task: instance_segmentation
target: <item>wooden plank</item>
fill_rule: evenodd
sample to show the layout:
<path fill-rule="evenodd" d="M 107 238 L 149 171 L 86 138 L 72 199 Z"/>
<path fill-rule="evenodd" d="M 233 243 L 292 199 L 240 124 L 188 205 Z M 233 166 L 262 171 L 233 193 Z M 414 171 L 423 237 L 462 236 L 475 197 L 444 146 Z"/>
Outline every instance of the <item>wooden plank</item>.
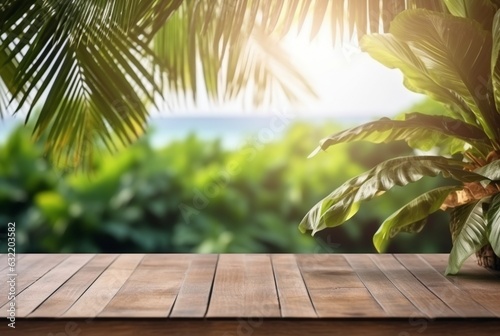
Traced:
<path fill-rule="evenodd" d="M 35 317 L 58 317 L 71 307 L 71 306 L 92 284 L 116 258 L 118 254 L 102 254 L 97 255 L 79 270 L 55 292 L 34 311 L 29 316 L 30 318 Z"/>
<path fill-rule="evenodd" d="M 67 254 L 27 254 L 20 262 L 16 264 L 16 295 L 18 295 L 29 286 L 40 278 L 46 273 L 70 256 Z M 6 281 L 0 281 L 0 293 L 7 293 L 7 287 L 8 285 Z M 5 305 L 8 301 L 7 295 L 2 295 L 0 298 L 0 306 Z M 7 275 L 10 274 L 9 269 L 6 269 L 0 273 L 1 278 L 6 279 Z"/>
<path fill-rule="evenodd" d="M 220 255 L 215 277 L 211 300 L 207 314 L 207 317 L 280 317 L 279 305 L 271 262 L 269 255 L 251 254 L 253 255 Z"/>
<path fill-rule="evenodd" d="M 262 319 L 258 320 L 244 319 L 96 319 L 91 321 L 58 319 L 46 320 L 35 319 L 19 320 L 15 329 L 7 328 L 6 323 L 0 324 L 0 335 L 5 336 L 47 336 L 51 335 L 82 336 L 125 336 L 148 335 L 205 336 L 301 336 L 305 335 L 326 336 L 353 336 L 422 335 L 487 336 L 498 335 L 500 324 L 499 319 L 444 319 L 432 320 L 419 319 L 415 320 L 403 319 L 367 319 Z"/>
<path fill-rule="evenodd" d="M 187 273 L 172 310 L 170 317 L 204 317 L 207 311 L 217 263 L 218 255 L 195 255 L 190 264 Z"/>
<path fill-rule="evenodd" d="M 244 299 L 245 311 L 244 317 L 264 317 L 268 318 L 281 316 L 275 280 L 270 255 L 258 254 L 246 255 L 245 262 L 245 295 Z"/>
<path fill-rule="evenodd" d="M 17 317 L 25 317 L 33 311 L 37 307 L 68 279 L 90 260 L 95 256 L 91 254 L 76 254 L 69 257 L 49 271 L 16 297 L 18 303 L 18 307 L 16 313 Z M 0 309 L 3 313 L 8 307 L 8 303 Z"/>
<path fill-rule="evenodd" d="M 5 271 L 3 270 L 8 271 L 7 267 L 8 268 L 9 267 L 8 262 L 8 254 L 0 254 L 0 272 Z M 16 264 L 26 256 L 26 254 L 15 254 Z"/>
<path fill-rule="evenodd" d="M 344 287 L 355 288 L 366 288 L 363 284 L 342 255 L 338 254 L 305 254 L 296 256 L 299 267 L 306 282 L 308 290 L 328 289 Z"/>
<path fill-rule="evenodd" d="M 0 254 L 0 270 L 2 270 L 7 267 L 7 254 L 2 254 L 4 253 Z"/>
<path fill-rule="evenodd" d="M 500 317 L 500 280 L 491 272 L 476 264 L 474 260 L 475 257 L 471 257 L 466 261 L 457 275 L 449 276 L 446 278 L 463 291 L 469 294 L 469 297 L 484 307 L 497 317 Z M 443 274 L 448 264 L 448 254 L 421 255 L 421 257 L 437 270 L 437 272 Z"/>
<path fill-rule="evenodd" d="M 318 317 L 385 317 L 387 315 L 383 309 L 371 295 L 364 285 L 342 255 L 332 254 L 317 254 L 313 255 L 298 255 L 297 258 L 300 269 Z"/>
<path fill-rule="evenodd" d="M 133 272 L 144 256 L 143 254 L 125 254 L 119 256 L 97 279 L 88 289 L 63 315 L 63 317 L 71 317 L 92 318 L 98 315 L 112 299 Z"/>
<path fill-rule="evenodd" d="M 290 317 L 312 318 L 317 316 L 310 298 L 302 276 L 298 267 L 295 255 L 289 254 L 277 254 L 272 256 L 272 262 L 276 284 L 281 310 L 281 316 L 285 318 Z"/>
<path fill-rule="evenodd" d="M 245 255 L 238 254 L 232 255 L 224 254 L 219 256 L 213 286 L 211 297 L 206 317 L 235 317 L 244 316 L 245 311 L 244 302 Z"/>
<path fill-rule="evenodd" d="M 370 293 L 390 317 L 406 317 L 411 316 L 415 317 L 420 316 L 424 316 L 395 286 L 377 266 L 373 262 L 367 254 L 350 254 L 345 256 L 346 259 Z"/>
<path fill-rule="evenodd" d="M 378 255 L 370 255 L 371 258 L 379 268 L 386 276 L 422 313 L 431 318 L 458 317 L 456 313 L 452 310 L 433 293 L 428 290 L 423 284 L 414 277 L 412 273 L 401 264 L 393 255 L 387 254 L 382 254 Z"/>
<path fill-rule="evenodd" d="M 495 316 L 472 299 L 467 293 L 456 286 L 447 279 L 441 273 L 437 271 L 423 259 L 416 255 L 412 254 L 403 254 L 395 256 L 409 271 L 433 293 L 438 297 L 460 316 L 465 317 L 491 317 Z"/>
<path fill-rule="evenodd" d="M 98 316 L 103 317 L 168 317 L 176 298 L 192 258 L 192 255 L 168 254 L 147 254 L 120 290 L 106 306 Z"/>

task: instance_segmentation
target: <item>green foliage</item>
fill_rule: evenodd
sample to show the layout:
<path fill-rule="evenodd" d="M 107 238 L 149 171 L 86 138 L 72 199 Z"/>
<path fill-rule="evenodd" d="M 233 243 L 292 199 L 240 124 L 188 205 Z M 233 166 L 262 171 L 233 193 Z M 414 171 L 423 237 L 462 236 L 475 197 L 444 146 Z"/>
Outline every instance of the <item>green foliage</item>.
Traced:
<path fill-rule="evenodd" d="M 487 215 L 487 229 L 488 241 L 491 245 L 496 255 L 500 255 L 500 196 L 498 195 L 493 198 L 493 199 L 490 205 Z"/>
<path fill-rule="evenodd" d="M 394 213 L 383 222 L 373 237 L 373 244 L 379 252 L 386 251 L 389 240 L 401 232 L 417 233 L 421 231 L 427 222 L 429 215 L 439 210 L 441 205 L 452 191 L 460 190 L 460 187 L 452 186 L 446 186 L 432 190 L 419 196 Z"/>
<path fill-rule="evenodd" d="M 435 156 L 413 156 L 409 157 L 401 157 L 385 161 L 368 171 L 349 180 L 313 207 L 299 225 L 299 229 L 303 232 L 311 229 L 313 234 L 327 227 L 335 227 L 350 219 L 359 209 L 361 202 L 369 200 L 391 189 L 395 186 L 404 186 L 419 180 L 425 176 L 433 177 L 441 174 L 445 177 L 450 177 L 456 180 L 469 182 L 486 180 L 485 177 L 463 169 L 464 163 L 451 159 Z"/>
<path fill-rule="evenodd" d="M 347 252 L 370 252 L 368 235 L 363 233 L 374 223 L 379 223 L 393 205 L 403 205 L 408 199 L 408 193 L 388 197 L 382 202 L 370 204 L 367 212 L 353 218 L 357 225 L 331 239 L 329 232 L 317 239 L 298 234 L 295 225 L 315 200 L 325 195 L 329 187 L 324 181 L 335 184 L 349 176 L 361 173 L 365 167 L 351 160 L 351 153 L 362 153 L 367 165 L 377 164 L 381 157 L 395 153 L 408 154 L 408 147 L 388 147 L 389 152 L 373 150 L 373 145 L 361 144 L 339 147 L 334 156 L 327 157 L 322 161 L 304 159 L 312 145 L 334 126 L 327 125 L 320 127 L 296 123 L 282 139 L 267 144 L 251 138 L 246 146 L 238 150 L 226 150 L 216 141 L 203 141 L 193 135 L 181 141 L 174 142 L 163 148 L 151 148 L 147 137 L 116 155 L 102 154 L 96 157 L 88 174 L 69 171 L 65 173 L 50 167 L 42 157 L 41 145 L 32 143 L 27 128 L 18 128 L 0 148 L 0 211 L 2 223 L 17 221 L 18 252 L 298 252 L 342 251 Z M 429 246 L 418 242 L 409 245 L 403 238 L 392 245 L 395 250 L 404 251 L 410 247 L 423 251 L 438 252 L 449 243 L 434 235 Z M 429 187 L 429 180 L 420 185 L 414 184 L 413 195 Z M 6 243 L 0 236 L 0 245 Z"/>
<path fill-rule="evenodd" d="M 322 140 L 320 145 L 313 154 L 321 150 L 325 150 L 334 145 L 345 142 L 362 141 L 369 141 L 375 143 L 386 143 L 401 140 L 406 141 L 410 147 L 424 151 L 428 151 L 436 147 L 443 147 L 446 152 L 451 154 L 455 154 L 463 151 L 466 144 L 473 146 L 473 148 L 481 153 L 486 153 L 489 148 L 485 143 L 489 140 L 482 130 L 477 127 L 449 117 L 443 116 L 432 116 L 420 113 L 411 113 L 404 115 L 404 120 L 393 120 L 385 118 L 340 132 Z"/>
<path fill-rule="evenodd" d="M 484 201 L 480 200 L 457 207 L 453 211 L 452 222 L 449 226 L 452 228 L 453 246 L 449 258 L 449 264 L 446 270 L 447 274 L 456 274 L 467 258 L 482 247 L 488 243 L 487 236 L 487 222 L 484 216 Z"/>
<path fill-rule="evenodd" d="M 309 29 L 312 40 L 325 25 L 331 32 L 334 43 L 361 37 L 368 32 L 386 31 L 394 17 L 406 8 L 425 8 L 441 12 L 446 10 L 441 0 L 376 1 L 246 0 L 212 0 L 208 1 L 174 0 L 169 1 L 153 0 L 116 1 L 88 0 L 3 0 L 0 8 L 0 117 L 12 109 L 25 108 L 31 112 L 37 103 L 42 105 L 42 112 L 36 119 L 28 113 L 27 119 L 36 120 L 36 135 L 45 138 L 45 151 L 64 164 L 68 161 L 86 167 L 96 146 L 106 142 L 109 149 L 136 141 L 145 127 L 149 105 L 164 99 L 172 100 L 188 98 L 194 101 L 208 97 L 213 101 L 238 99 L 259 105 L 280 98 L 296 101 L 314 92 L 302 73 L 292 63 L 279 41 L 289 33 Z"/>
<path fill-rule="evenodd" d="M 388 218 L 380 227 L 372 240 L 380 253 L 387 247 L 388 240 L 400 232 L 420 232 L 429 215 L 444 207 L 452 208 L 451 232 L 454 238 L 447 273 L 456 273 L 467 258 L 487 243 L 495 245 L 498 252 L 498 205 L 493 201 L 489 210 L 483 212 L 483 206 L 488 207 L 492 195 L 498 194 L 500 135 L 500 112 L 497 107 L 499 69 L 498 65 L 499 41 L 498 36 L 499 14 L 496 1 L 475 1 L 445 1 L 450 14 L 421 9 L 403 11 L 392 21 L 389 34 L 365 36 L 361 42 L 362 48 L 378 61 L 391 68 L 397 68 L 403 73 L 405 86 L 412 91 L 425 94 L 446 107 L 435 113 L 411 113 L 393 120 L 385 118 L 334 134 L 322 140 L 313 154 L 337 144 L 362 140 L 383 143 L 404 140 L 413 148 L 427 151 L 436 148 L 443 156 L 420 156 L 391 158 L 369 171 L 351 179 L 314 206 L 305 217 L 299 227 L 302 231 L 311 230 L 313 234 L 322 229 L 342 224 L 358 211 L 360 201 L 369 200 L 397 185 L 404 186 L 426 176 L 435 176 L 441 172 L 445 176 L 450 176 L 461 184 L 435 189 L 419 196 Z"/>

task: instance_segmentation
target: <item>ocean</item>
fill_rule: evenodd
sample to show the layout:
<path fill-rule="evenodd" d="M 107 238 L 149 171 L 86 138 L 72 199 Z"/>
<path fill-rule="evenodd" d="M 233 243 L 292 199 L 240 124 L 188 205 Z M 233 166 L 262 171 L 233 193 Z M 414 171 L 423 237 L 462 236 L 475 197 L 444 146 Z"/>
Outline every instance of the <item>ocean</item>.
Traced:
<path fill-rule="evenodd" d="M 188 135 L 193 134 L 202 139 L 209 140 L 220 139 L 222 144 L 226 148 L 231 149 L 236 148 L 243 144 L 249 137 L 258 136 L 279 138 L 294 122 L 305 122 L 315 124 L 320 124 L 330 122 L 346 127 L 369 121 L 371 119 L 365 116 L 345 117 L 313 116 L 315 117 L 295 116 L 282 116 L 281 119 L 276 116 L 196 116 L 183 117 L 177 116 L 151 118 L 149 122 L 149 129 L 151 142 L 154 147 L 160 147 L 165 145 L 172 141 L 185 139 Z M 13 129 L 22 123 L 22 119 L 6 118 L 0 122 L 0 144 L 6 140 Z"/>

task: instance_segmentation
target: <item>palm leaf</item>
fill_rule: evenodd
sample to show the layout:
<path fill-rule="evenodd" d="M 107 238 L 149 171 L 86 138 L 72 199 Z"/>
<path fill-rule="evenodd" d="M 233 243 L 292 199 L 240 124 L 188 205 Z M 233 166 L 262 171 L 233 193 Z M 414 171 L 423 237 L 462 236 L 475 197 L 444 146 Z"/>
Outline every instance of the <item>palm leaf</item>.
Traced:
<path fill-rule="evenodd" d="M 452 229 L 452 234 L 455 238 L 453 243 L 453 247 L 450 253 L 448 264 L 445 274 L 455 274 L 458 272 L 465 260 L 482 247 L 487 244 L 487 224 L 483 210 L 483 199 L 478 201 L 452 209 L 454 213 L 452 217 L 453 221 L 450 225 Z"/>
<path fill-rule="evenodd" d="M 276 98 L 268 93 L 273 92 L 285 95 L 290 101 L 296 101 L 301 97 L 315 95 L 314 91 L 305 78 L 289 60 L 275 37 L 270 36 L 266 31 L 274 29 L 278 19 L 276 13 L 283 9 L 277 5 L 281 2 L 265 2 L 270 5 L 261 8 L 263 16 L 273 19 L 265 26 L 249 20 L 254 20 L 259 8 L 252 9 L 256 2 L 240 1 L 233 3 L 234 6 L 224 6 L 225 2 L 194 2 L 186 1 L 169 19 L 154 37 L 154 49 L 166 71 L 169 91 L 174 92 L 179 96 L 191 95 L 192 100 L 197 100 L 197 90 L 203 87 L 212 101 L 241 99 L 245 101 L 251 100 L 257 106 Z M 211 20 L 205 20 L 210 14 Z M 244 90 L 249 87 L 254 90 Z M 232 31 L 227 27 L 233 27 Z"/>
<path fill-rule="evenodd" d="M 369 200 L 389 190 L 396 185 L 403 186 L 419 180 L 425 176 L 436 176 L 441 173 L 444 177 L 449 177 L 462 182 L 482 181 L 487 178 L 480 175 L 463 170 L 464 162 L 437 156 L 413 156 L 411 157 L 401 157 L 385 161 L 368 171 L 347 181 L 318 203 L 312 208 L 300 223 L 299 228 L 302 233 L 311 229 L 313 235 L 324 228 L 337 226 L 343 223 L 353 216 L 359 209 L 360 202 Z"/>
<path fill-rule="evenodd" d="M 155 94 L 161 94 L 157 73 L 152 66 L 155 56 L 148 46 L 149 41 L 146 32 L 152 30 L 158 24 L 156 12 L 160 12 L 158 1 L 106 2 L 97 0 L 85 1 L 38 1 L 27 7 L 25 1 L 11 0 L 0 16 L 2 20 L 0 53 L 8 56 L 3 61 L 2 71 L 9 71 L 5 64 L 11 68 L 15 64 L 14 76 L 10 77 L 14 85 L 9 88 L 13 96 L 19 103 L 18 109 L 28 106 L 27 121 L 36 103 L 43 101 L 40 112 L 37 116 L 34 131 L 35 138 L 46 137 L 47 153 L 64 162 L 78 165 L 89 157 L 96 142 L 103 141 L 110 149 L 120 143 L 129 144 L 142 134 L 148 113 L 147 103 L 155 100 Z M 171 15 L 176 9 L 180 1 L 173 1 L 168 4 L 162 4 Z M 145 15 L 149 19 L 141 19 L 140 14 Z M 2 75 L 3 82 L 10 85 Z M 110 129 L 117 135 L 112 137 Z"/>
<path fill-rule="evenodd" d="M 18 64 L 17 60 L 13 59 L 10 59 L 8 53 L 4 50 L 0 50 L 0 118 L 3 118 L 7 113 L 12 94 L 16 88 L 14 80 L 16 68 Z"/>
<path fill-rule="evenodd" d="M 472 146 L 485 156 L 493 149 L 488 138 L 481 129 L 477 127 L 446 116 L 434 116 L 417 113 L 405 114 L 405 120 L 393 120 L 385 118 L 346 130 L 332 135 L 322 140 L 319 147 L 314 151 L 312 155 L 318 152 L 320 149 L 325 150 L 332 146 L 340 143 L 358 141 L 368 141 L 376 143 L 385 143 L 400 140 L 406 141 L 410 147 L 423 150 L 429 150 L 434 147 L 439 146 L 444 147 L 446 153 L 453 154 L 464 151 L 464 147 L 467 143 Z"/>
<path fill-rule="evenodd" d="M 495 102 L 497 111 L 500 111 L 500 57 L 499 59 L 500 51 L 500 10 L 495 15 L 493 23 L 492 34 L 493 32 L 493 44 L 491 62 L 491 73 Z"/>
<path fill-rule="evenodd" d="M 500 160 L 496 160 L 473 171 L 478 174 L 486 177 L 490 180 L 492 181 L 496 181 L 500 180 Z"/>
<path fill-rule="evenodd" d="M 500 136 L 500 130 L 493 126 L 499 124 L 500 118 L 488 96 L 491 89 L 489 82 L 490 74 L 489 62 L 492 50 L 490 33 L 481 29 L 480 25 L 473 21 L 448 14 L 438 13 L 425 10 L 414 10 L 401 13 L 392 23 L 390 32 L 399 40 L 410 44 L 413 51 L 425 64 L 434 80 L 443 87 L 452 88 L 464 101 L 474 113 L 477 121 L 492 140 Z"/>
<path fill-rule="evenodd" d="M 326 25 L 330 26 L 333 42 L 341 44 L 354 38 L 360 38 L 369 32 L 374 33 L 388 31 L 389 25 L 396 15 L 408 8 L 422 8 L 442 12 L 447 11 L 442 0 L 385 0 L 381 1 L 367 0 L 285 0 L 264 1 L 258 0 L 248 0 L 248 6 L 256 8 L 255 13 L 261 12 L 261 25 L 266 28 L 266 33 L 278 32 L 282 37 L 291 31 L 294 27 L 300 31 L 306 29 L 310 31 L 311 40 L 315 37 L 322 26 Z M 222 5 L 230 7 L 235 7 L 233 2 L 224 1 Z M 292 24 L 292 20 L 297 20 L 297 25 Z"/>
<path fill-rule="evenodd" d="M 469 18 L 478 22 L 485 30 L 492 31 L 492 26 L 493 18 L 497 9 L 495 5 L 492 1 L 488 0 L 476 0 L 472 1 L 466 0 L 444 0 L 447 8 L 451 14 L 460 17 Z"/>
<path fill-rule="evenodd" d="M 423 94 L 450 107 L 450 111 L 459 111 L 454 117 L 470 124 L 475 124 L 475 117 L 471 110 L 455 92 L 450 88 L 443 86 L 435 79 L 431 75 L 425 64 L 413 51 L 408 44 L 397 39 L 390 34 L 384 35 L 373 34 L 365 36 L 361 41 L 361 48 L 372 57 L 384 65 L 392 69 L 395 68 L 401 70 L 404 75 L 404 83 L 405 87 L 412 91 Z"/>
<path fill-rule="evenodd" d="M 426 93 L 435 99 L 454 106 L 462 111 L 461 118 L 468 123 L 481 125 L 486 134 L 492 139 L 496 139 L 499 135 L 499 129 L 493 126 L 499 123 L 500 117 L 496 112 L 493 101 L 488 98 L 491 91 L 489 62 L 491 53 L 491 36 L 489 32 L 482 30 L 480 25 L 474 21 L 446 14 L 422 10 L 409 10 L 400 14 L 392 23 L 389 36 L 368 36 L 363 44 L 364 48 L 375 58 L 386 65 L 401 69 L 406 77 L 405 84 L 408 88 L 417 92 Z"/>
<path fill-rule="evenodd" d="M 379 253 L 385 251 L 390 238 L 392 238 L 401 232 L 420 232 L 425 225 L 429 215 L 439 210 L 441 205 L 451 192 L 461 189 L 460 187 L 452 186 L 448 186 L 435 189 L 421 195 L 413 200 L 386 219 L 379 228 L 373 237 L 373 243 Z"/>
<path fill-rule="evenodd" d="M 496 195 L 498 196 L 493 197 L 487 213 L 488 229 L 488 239 L 496 255 L 499 256 L 500 254 L 500 195 Z"/>

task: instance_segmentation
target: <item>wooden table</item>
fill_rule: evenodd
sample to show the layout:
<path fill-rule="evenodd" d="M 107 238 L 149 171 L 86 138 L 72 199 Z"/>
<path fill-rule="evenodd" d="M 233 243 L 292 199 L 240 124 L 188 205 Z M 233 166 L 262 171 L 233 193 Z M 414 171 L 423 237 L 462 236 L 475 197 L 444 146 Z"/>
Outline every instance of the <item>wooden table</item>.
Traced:
<path fill-rule="evenodd" d="M 89 335 L 243 335 L 399 335 L 500 335 L 500 274 L 488 271 L 476 265 L 473 259 L 468 260 L 458 276 L 442 276 L 448 259 L 446 254 L 416 255 L 412 254 L 392 255 L 331 254 L 299 255 L 234 254 L 210 255 L 184 254 L 31 254 L 17 256 L 16 274 L 16 330 L 8 327 L 8 269 L 5 255 L 0 255 L 0 298 L 1 316 L 0 335 L 84 336 Z"/>

